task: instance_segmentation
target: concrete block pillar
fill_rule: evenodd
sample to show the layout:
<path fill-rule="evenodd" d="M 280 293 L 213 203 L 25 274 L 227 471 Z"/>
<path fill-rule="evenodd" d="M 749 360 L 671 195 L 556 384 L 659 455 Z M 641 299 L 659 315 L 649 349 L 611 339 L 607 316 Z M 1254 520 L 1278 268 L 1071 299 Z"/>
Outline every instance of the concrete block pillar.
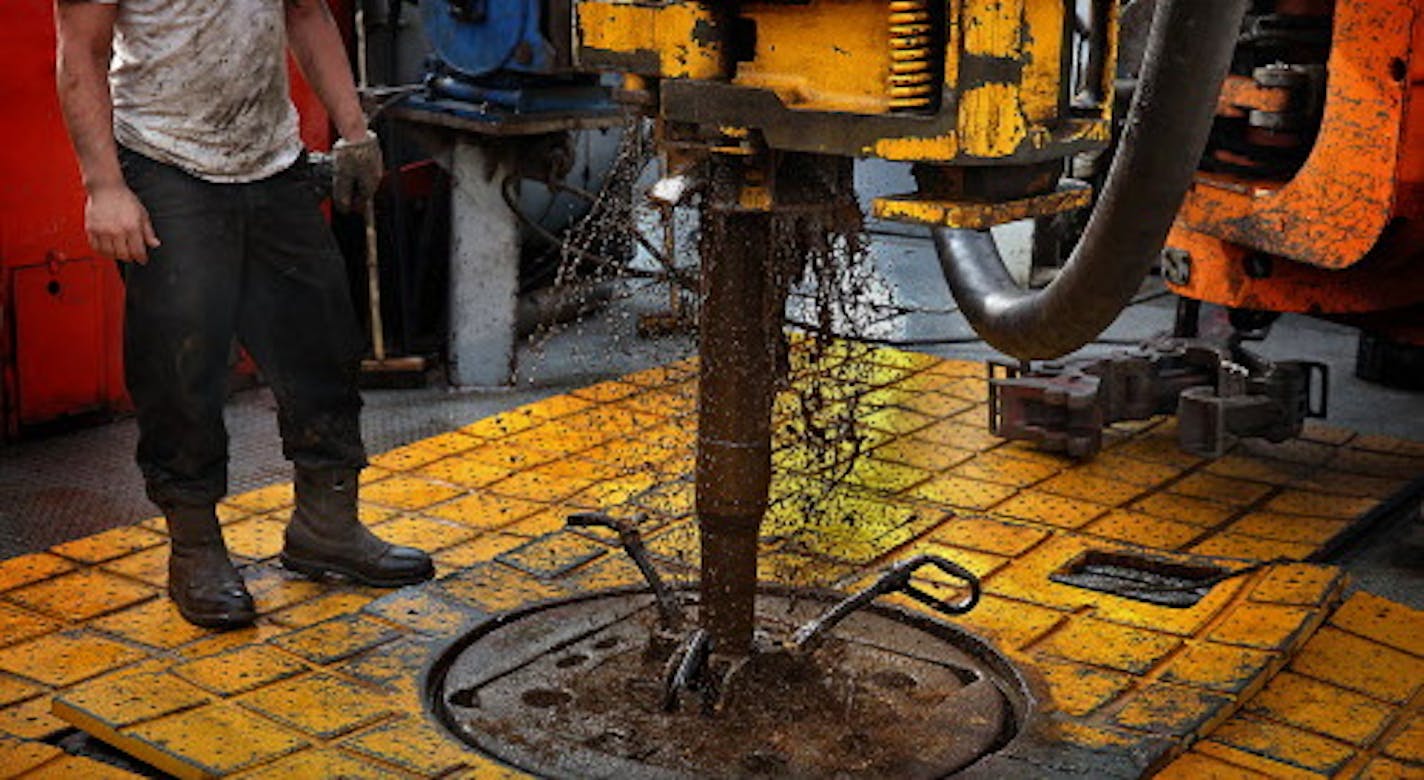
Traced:
<path fill-rule="evenodd" d="M 516 329 L 515 319 L 520 251 L 519 224 L 500 193 L 503 182 L 514 171 L 508 157 L 498 149 L 459 139 L 452 150 L 452 178 L 449 313 L 449 381 L 456 387 L 493 387 L 511 384 L 514 372 Z"/>

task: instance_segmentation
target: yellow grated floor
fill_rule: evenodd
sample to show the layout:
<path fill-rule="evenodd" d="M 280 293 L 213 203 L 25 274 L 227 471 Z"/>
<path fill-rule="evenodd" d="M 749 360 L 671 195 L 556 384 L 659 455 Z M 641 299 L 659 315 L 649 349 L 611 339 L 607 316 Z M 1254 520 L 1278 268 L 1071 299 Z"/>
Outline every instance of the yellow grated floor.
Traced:
<path fill-rule="evenodd" d="M 985 580 L 982 606 L 960 619 L 1025 668 L 1044 701 L 1044 724 L 1068 750 L 1136 746 L 1170 777 L 1423 776 L 1424 614 L 1360 593 L 1344 601 L 1346 578 L 1335 568 L 1306 562 L 1424 473 L 1424 445 L 1315 426 L 1295 443 L 1240 445 L 1220 460 L 1204 461 L 1177 450 L 1172 421 L 1115 427 L 1098 459 L 1078 464 L 986 433 L 982 366 L 881 349 L 862 371 L 873 388 L 859 403 L 873 450 L 843 481 L 815 471 L 818 459 L 789 435 L 778 449 L 761 573 L 766 580 L 850 588 L 911 552 L 933 552 L 962 563 Z M 690 478 L 695 432 L 695 362 L 685 361 L 574 391 L 379 455 L 363 477 L 363 518 L 386 538 L 434 551 L 439 581 L 394 593 L 303 581 L 274 564 L 293 492 L 284 484 L 229 498 L 221 509 L 229 544 L 241 561 L 263 616 L 253 629 L 215 635 L 184 624 L 162 594 L 166 557 L 161 523 L 148 521 L 0 563 L 0 777 L 121 777 L 123 772 L 53 748 L 42 739 L 71 723 L 179 776 L 306 777 L 502 776 L 506 771 L 445 738 L 424 715 L 416 677 L 435 646 L 481 616 L 534 601 L 638 581 L 636 572 L 607 535 L 563 530 L 569 512 L 594 508 L 639 520 L 651 550 L 673 578 L 692 579 L 698 560 Z M 1088 550 L 1149 554 L 1243 571 L 1188 609 L 1162 608 L 1048 580 Z M 921 586 L 953 597 L 953 585 L 926 579 Z M 780 403 L 783 428 L 794 427 L 792 404 Z"/>

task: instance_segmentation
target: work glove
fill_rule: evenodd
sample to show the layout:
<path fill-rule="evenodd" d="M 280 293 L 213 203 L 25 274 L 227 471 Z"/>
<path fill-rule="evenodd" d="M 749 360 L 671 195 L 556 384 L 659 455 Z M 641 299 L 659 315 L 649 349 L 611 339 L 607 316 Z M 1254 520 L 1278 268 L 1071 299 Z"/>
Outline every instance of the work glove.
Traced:
<path fill-rule="evenodd" d="M 344 138 L 337 140 L 333 146 L 331 156 L 332 166 L 333 202 L 337 209 L 344 212 L 359 212 L 368 200 L 373 197 L 384 171 L 383 159 L 378 137 L 373 131 L 367 130 L 366 137 L 352 142 Z"/>

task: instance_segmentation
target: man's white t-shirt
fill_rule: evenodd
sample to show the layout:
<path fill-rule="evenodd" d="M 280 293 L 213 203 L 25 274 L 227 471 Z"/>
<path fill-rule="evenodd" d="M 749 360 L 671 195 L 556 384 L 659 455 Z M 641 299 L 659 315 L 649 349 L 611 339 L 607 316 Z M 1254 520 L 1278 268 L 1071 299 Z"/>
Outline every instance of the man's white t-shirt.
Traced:
<path fill-rule="evenodd" d="M 293 164 L 301 152 L 297 113 L 290 99 L 286 61 L 285 0 L 98 0 L 118 6 L 109 78 L 113 104 L 115 138 L 121 145 L 209 181 L 226 183 L 254 181 L 276 174 Z"/>

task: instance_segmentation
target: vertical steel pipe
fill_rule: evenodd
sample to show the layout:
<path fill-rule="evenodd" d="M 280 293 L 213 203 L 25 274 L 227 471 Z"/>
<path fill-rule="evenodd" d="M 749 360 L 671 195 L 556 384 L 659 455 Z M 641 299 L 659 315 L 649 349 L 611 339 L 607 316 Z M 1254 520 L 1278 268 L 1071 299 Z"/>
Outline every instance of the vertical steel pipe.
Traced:
<path fill-rule="evenodd" d="M 739 210 L 736 203 L 738 161 L 716 158 L 701 229 L 701 274 L 699 419 L 696 476 L 696 502 L 701 538 L 701 624 L 711 635 L 715 653 L 739 655 L 750 651 L 754 622 L 759 527 L 768 505 L 771 466 L 771 423 L 777 339 L 780 335 L 781 313 L 772 271 L 775 251 L 772 238 L 773 215 Z"/>
<path fill-rule="evenodd" d="M 696 483 L 696 502 L 701 538 L 701 626 L 711 635 L 714 653 L 737 656 L 751 651 L 754 627 L 759 529 L 768 505 L 771 471 L 773 401 L 780 377 L 790 366 L 782 327 L 789 288 L 814 254 L 832 260 L 835 252 L 852 253 L 853 234 L 860 229 L 860 213 L 854 198 L 852 161 L 848 158 L 776 153 L 754 158 L 714 156 L 710 164 L 701 224 L 700 388 Z M 771 205 L 770 212 L 743 208 L 743 185 L 753 182 L 747 201 Z"/>

